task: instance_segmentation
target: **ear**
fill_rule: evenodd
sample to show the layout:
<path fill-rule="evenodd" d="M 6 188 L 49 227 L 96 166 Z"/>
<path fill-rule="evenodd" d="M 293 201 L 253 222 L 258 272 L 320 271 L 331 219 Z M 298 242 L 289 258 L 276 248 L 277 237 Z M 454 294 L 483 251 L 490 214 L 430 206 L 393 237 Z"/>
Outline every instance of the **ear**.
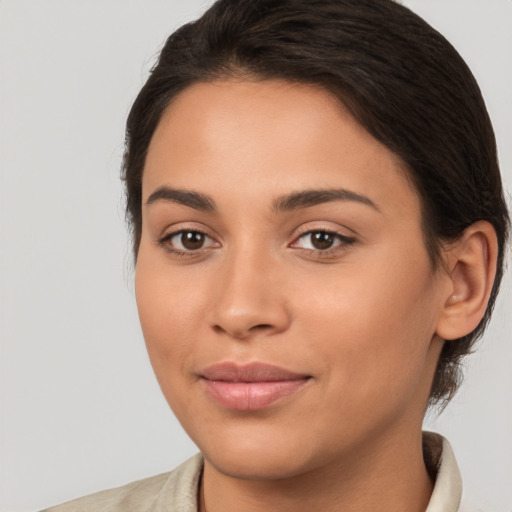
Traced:
<path fill-rule="evenodd" d="M 495 279 L 498 247 L 496 234 L 494 229 L 488 221 L 478 221 L 467 228 L 461 238 L 446 251 L 445 260 L 447 267 L 449 284 L 441 313 L 438 319 L 436 334 L 446 340 L 456 339 L 471 333 L 478 325 L 484 315 Z"/>

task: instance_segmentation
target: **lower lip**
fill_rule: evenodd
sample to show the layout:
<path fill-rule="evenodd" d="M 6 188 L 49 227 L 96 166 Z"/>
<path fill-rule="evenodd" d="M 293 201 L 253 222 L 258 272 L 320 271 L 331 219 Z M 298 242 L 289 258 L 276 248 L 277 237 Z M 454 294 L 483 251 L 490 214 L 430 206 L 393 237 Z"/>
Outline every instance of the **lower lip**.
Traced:
<path fill-rule="evenodd" d="M 277 381 L 253 382 L 242 382 L 214 381 L 206 379 L 202 379 L 207 392 L 211 398 L 220 405 L 229 409 L 244 411 L 253 411 L 265 408 L 284 397 L 292 394 L 296 392 L 300 389 L 308 382 L 309 378 L 304 379 Z"/>

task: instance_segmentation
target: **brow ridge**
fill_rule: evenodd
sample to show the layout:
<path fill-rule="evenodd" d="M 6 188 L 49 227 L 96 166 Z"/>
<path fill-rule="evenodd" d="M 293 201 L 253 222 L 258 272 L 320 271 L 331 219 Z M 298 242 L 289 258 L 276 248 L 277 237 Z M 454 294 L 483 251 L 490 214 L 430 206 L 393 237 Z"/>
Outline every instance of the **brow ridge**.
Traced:
<path fill-rule="evenodd" d="M 378 206 L 368 197 L 347 189 L 342 188 L 340 189 L 318 189 L 306 190 L 295 192 L 276 198 L 273 203 L 272 210 L 277 213 L 288 212 L 329 202 L 338 201 L 352 201 L 360 203 L 370 207 L 380 212 Z M 208 212 L 215 212 L 217 209 L 215 202 L 210 196 L 195 191 L 176 189 L 166 186 L 161 186 L 154 191 L 149 197 L 145 204 L 149 205 L 159 201 L 171 201 L 198 210 Z"/>
<path fill-rule="evenodd" d="M 210 196 L 200 193 L 188 190 L 175 189 L 167 186 L 161 186 L 154 191 L 149 197 L 146 202 L 146 206 L 152 204 L 158 201 L 171 201 L 198 210 L 208 212 L 212 212 L 216 211 L 216 204 Z"/>
<path fill-rule="evenodd" d="M 381 212 L 376 203 L 366 196 L 347 189 L 342 188 L 340 189 L 329 189 L 307 190 L 295 192 L 278 198 L 273 202 L 273 211 L 278 212 L 286 212 L 334 201 L 354 201 L 368 206 L 379 212 Z"/>

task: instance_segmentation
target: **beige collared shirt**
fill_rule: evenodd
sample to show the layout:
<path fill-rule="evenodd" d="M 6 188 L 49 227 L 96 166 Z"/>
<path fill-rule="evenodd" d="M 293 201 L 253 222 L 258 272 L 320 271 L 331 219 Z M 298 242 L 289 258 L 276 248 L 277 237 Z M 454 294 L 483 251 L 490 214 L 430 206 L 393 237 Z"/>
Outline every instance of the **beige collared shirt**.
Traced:
<path fill-rule="evenodd" d="M 201 454 L 197 454 L 169 473 L 159 475 L 135 482 L 119 488 L 104 491 L 48 509 L 45 512 L 197 512 L 198 508 L 197 499 L 199 482 L 203 466 L 203 459 Z M 432 457 L 434 466 L 438 468 L 434 489 L 428 506 L 425 512 L 464 512 L 460 507 L 462 488 L 461 476 L 451 447 L 448 441 L 438 434 L 424 433 L 429 440 L 429 444 L 440 452 L 440 461 L 435 460 L 437 455 L 427 453 L 425 457 Z"/>
<path fill-rule="evenodd" d="M 425 512 L 465 512 L 460 506 L 462 491 L 462 482 L 460 472 L 453 451 L 449 442 L 443 437 L 437 434 L 427 433 L 431 438 L 442 444 L 442 451 L 440 456 L 440 460 L 436 462 L 438 469 L 434 489 L 427 508 Z"/>

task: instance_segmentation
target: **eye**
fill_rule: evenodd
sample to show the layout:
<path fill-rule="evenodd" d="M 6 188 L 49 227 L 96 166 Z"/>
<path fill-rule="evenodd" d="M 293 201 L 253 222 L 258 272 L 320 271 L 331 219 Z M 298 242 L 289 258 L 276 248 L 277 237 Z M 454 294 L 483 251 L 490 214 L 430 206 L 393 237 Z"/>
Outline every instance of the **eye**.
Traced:
<path fill-rule="evenodd" d="M 194 252 L 206 248 L 219 246 L 217 242 L 203 232 L 196 230 L 182 230 L 165 235 L 159 242 L 159 243 L 172 253 L 183 254 Z"/>
<path fill-rule="evenodd" d="M 352 244 L 354 239 L 342 235 L 328 230 L 313 230 L 302 234 L 290 245 L 295 248 L 297 247 L 303 249 L 314 251 L 327 252 L 331 250 L 335 250 L 339 247 L 342 248 Z"/>

